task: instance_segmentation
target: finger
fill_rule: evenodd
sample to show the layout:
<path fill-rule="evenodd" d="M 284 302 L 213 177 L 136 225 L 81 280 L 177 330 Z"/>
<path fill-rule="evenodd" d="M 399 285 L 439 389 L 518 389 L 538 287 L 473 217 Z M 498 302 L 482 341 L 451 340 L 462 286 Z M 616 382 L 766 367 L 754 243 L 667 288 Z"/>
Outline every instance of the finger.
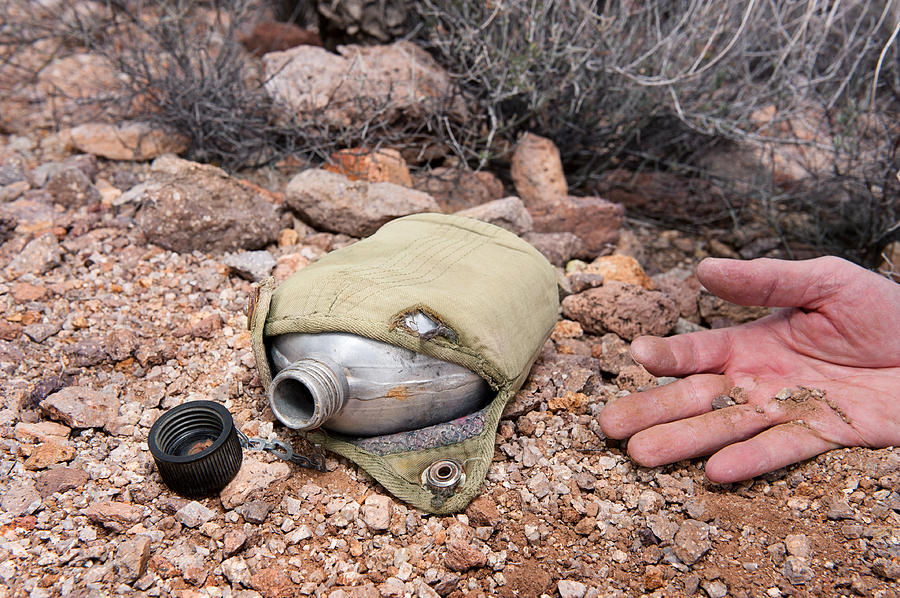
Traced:
<path fill-rule="evenodd" d="M 607 437 L 619 439 L 628 437 L 640 431 L 656 425 L 699 415 L 710 411 L 713 398 L 727 391 L 727 382 L 724 376 L 712 375 L 696 375 L 673 383 L 623 397 L 607 404 L 598 416 L 598 422 Z"/>
<path fill-rule="evenodd" d="M 712 482 L 723 483 L 735 482 L 750 479 L 757 476 L 815 456 L 840 445 L 824 439 L 813 430 L 802 424 L 791 422 L 770 428 L 745 441 L 727 446 L 711 456 L 706 465 L 706 475 Z"/>
<path fill-rule="evenodd" d="M 632 357 L 655 376 L 681 376 L 704 372 L 720 373 L 729 361 L 734 343 L 733 338 L 733 330 L 726 328 L 688 333 L 666 338 L 644 336 L 633 340 L 631 347 Z"/>
<path fill-rule="evenodd" d="M 766 415 L 757 411 L 753 406 L 741 405 L 718 410 L 691 418 L 655 426 L 637 433 L 628 441 L 628 453 L 639 464 L 648 467 L 653 467 L 692 458 L 711 454 L 728 445 L 752 437 L 769 426 L 770 422 Z"/>
<path fill-rule="evenodd" d="M 791 261 L 763 258 L 746 261 L 716 258 L 707 258 L 698 265 L 696 274 L 701 283 L 712 293 L 735 304 L 780 307 L 800 307 L 814 309 L 845 286 L 850 263 L 836 257 L 824 257 L 811 260 Z"/>

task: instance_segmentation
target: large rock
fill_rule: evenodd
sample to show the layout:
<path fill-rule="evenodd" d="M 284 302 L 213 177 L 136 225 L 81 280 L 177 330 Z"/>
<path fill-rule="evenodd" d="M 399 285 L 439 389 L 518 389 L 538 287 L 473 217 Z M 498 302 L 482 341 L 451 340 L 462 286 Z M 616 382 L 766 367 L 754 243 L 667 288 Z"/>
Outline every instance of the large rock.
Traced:
<path fill-rule="evenodd" d="M 484 171 L 474 171 L 462 168 L 448 167 L 438 167 L 433 169 L 418 173 L 413 175 L 413 186 L 417 189 L 427 193 L 433 197 L 443 213 L 451 213 L 466 209 L 497 199 L 501 199 L 504 195 L 503 183 L 492 173 Z"/>
<path fill-rule="evenodd" d="M 662 336 L 670 332 L 678 321 L 679 311 L 674 302 L 661 292 L 647 290 L 641 287 L 618 282 L 609 282 L 598 288 L 593 288 L 578 294 L 566 297 L 562 303 L 562 310 L 565 317 L 578 321 L 586 332 L 593 334 L 612 332 L 629 341 L 641 335 L 651 335 Z"/>
<path fill-rule="evenodd" d="M 64 139 L 72 146 L 83 152 L 113 160 L 150 160 L 167 153 L 181 154 L 188 149 L 188 139 L 183 135 L 176 132 L 164 130 L 142 122 L 126 122 L 119 124 L 89 123 L 78 126 L 63 132 Z"/>
<path fill-rule="evenodd" d="M 371 182 L 388 182 L 407 187 L 412 187 L 412 180 L 408 165 L 399 151 L 389 148 L 370 150 L 362 148 L 352 148 L 341 150 L 332 154 L 330 162 L 323 167 L 324 170 L 341 174 L 352 180 L 363 180 Z"/>
<path fill-rule="evenodd" d="M 584 244 L 585 252 L 590 258 L 599 255 L 603 250 L 615 246 L 624 217 L 624 209 L 622 205 L 613 203 L 598 197 L 587 197 L 557 196 L 529 207 L 535 231 L 548 233 L 571 232 L 578 236 Z"/>
<path fill-rule="evenodd" d="M 551 140 L 527 132 L 516 146 L 511 163 L 511 175 L 518 195 L 529 208 L 536 206 L 568 194 L 568 190 L 559 151 Z"/>
<path fill-rule="evenodd" d="M 302 218 L 317 229 L 343 233 L 356 237 L 364 237 L 370 235 L 388 221 L 406 215 L 425 212 L 438 212 L 438 206 L 431 197 L 424 193 L 390 183 L 371 183 L 364 181 L 352 181 L 343 175 L 319 169 L 310 169 L 297 174 L 289 183 L 285 192 L 285 200 L 290 207 L 299 213 Z"/>
<path fill-rule="evenodd" d="M 522 235 L 532 230 L 532 219 L 519 197 L 509 197 L 488 202 L 456 213 L 456 215 L 475 219 L 490 223 L 510 231 L 517 235 Z"/>
<path fill-rule="evenodd" d="M 149 241 L 172 251 L 188 253 L 196 250 L 206 252 L 226 252 L 244 249 L 258 249 L 275 242 L 280 228 L 278 209 L 257 191 L 227 175 L 223 170 L 166 155 L 156 159 L 151 166 L 150 181 L 131 189 L 122 201 L 135 200 L 141 202 L 135 218 L 137 224 Z"/>
<path fill-rule="evenodd" d="M 337 55 L 316 46 L 300 46 L 281 52 L 272 52 L 263 57 L 265 88 L 273 99 L 301 121 L 315 120 L 325 125 L 344 127 L 363 121 L 389 122 L 400 116 L 416 119 L 439 109 L 450 111 L 461 119 L 465 117 L 466 109 L 460 98 L 453 99 L 453 85 L 449 76 L 426 51 L 410 42 L 401 41 L 390 45 L 370 46 L 339 46 Z"/>
<path fill-rule="evenodd" d="M 584 244 L 580 237 L 571 232 L 545 233 L 529 232 L 522 237 L 533 246 L 555 266 L 563 266 L 573 258 L 585 255 Z"/>
<path fill-rule="evenodd" d="M 41 410 L 52 418 L 63 422 L 71 428 L 101 428 L 113 422 L 118 413 L 119 404 L 118 400 L 112 393 L 96 391 L 87 387 L 71 386 L 51 394 L 40 403 Z"/>

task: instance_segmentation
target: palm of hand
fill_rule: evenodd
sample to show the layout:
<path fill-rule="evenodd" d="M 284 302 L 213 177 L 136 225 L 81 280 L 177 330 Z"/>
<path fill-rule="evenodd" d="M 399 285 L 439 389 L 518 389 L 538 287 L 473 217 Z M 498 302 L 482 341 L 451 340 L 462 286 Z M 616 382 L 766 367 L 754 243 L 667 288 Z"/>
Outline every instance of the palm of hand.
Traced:
<path fill-rule="evenodd" d="M 793 263 L 762 260 L 747 263 L 722 261 L 697 272 L 710 291 L 740 304 L 802 305 L 746 325 L 664 339 L 638 338 L 633 345 L 634 356 L 656 375 L 688 375 L 680 381 L 615 401 L 600 414 L 600 424 L 613 439 L 631 436 L 629 452 L 640 465 L 654 466 L 712 453 L 705 471 L 712 481 L 726 482 L 747 479 L 840 446 L 882 447 L 900 443 L 900 334 L 900 286 L 841 260 L 827 258 Z M 713 398 L 730 393 L 739 403 L 713 410 Z"/>

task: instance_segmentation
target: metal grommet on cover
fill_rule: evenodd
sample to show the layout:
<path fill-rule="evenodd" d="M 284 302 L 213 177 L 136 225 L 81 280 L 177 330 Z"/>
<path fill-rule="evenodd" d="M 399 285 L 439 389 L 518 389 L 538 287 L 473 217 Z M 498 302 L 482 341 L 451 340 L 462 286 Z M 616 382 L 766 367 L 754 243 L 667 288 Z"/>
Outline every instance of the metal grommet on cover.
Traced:
<path fill-rule="evenodd" d="M 225 407 L 212 401 L 191 401 L 178 406 L 164 413 L 153 425 L 148 436 L 148 445 L 161 477 L 167 486 L 179 494 L 186 496 L 202 496 L 219 492 L 234 478 L 240 468 L 242 460 L 242 450 L 240 440 L 231 415 Z"/>
<path fill-rule="evenodd" d="M 461 464 L 457 461 L 453 459 L 442 459 L 434 462 L 425 469 L 422 474 L 422 482 L 433 491 L 438 492 L 451 492 L 461 483 L 465 482 L 465 473 Z"/>

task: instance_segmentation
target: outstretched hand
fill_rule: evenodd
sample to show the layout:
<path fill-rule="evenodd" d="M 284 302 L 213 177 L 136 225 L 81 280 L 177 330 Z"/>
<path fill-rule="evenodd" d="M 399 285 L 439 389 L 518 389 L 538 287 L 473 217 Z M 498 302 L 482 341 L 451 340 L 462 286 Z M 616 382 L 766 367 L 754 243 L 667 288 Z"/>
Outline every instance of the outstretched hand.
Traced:
<path fill-rule="evenodd" d="M 706 259 L 698 266 L 697 277 L 710 292 L 733 303 L 788 308 L 756 321 L 730 328 L 703 331 L 666 338 L 639 337 L 632 344 L 633 357 L 654 375 L 685 377 L 673 383 L 628 396 L 608 404 L 598 417 L 603 430 L 610 438 L 630 438 L 627 451 L 638 464 L 651 467 L 710 454 L 705 471 L 710 480 L 723 483 L 745 480 L 839 447 L 862 446 L 877 448 L 900 444 L 900 285 L 835 256 L 803 261 Z"/>

